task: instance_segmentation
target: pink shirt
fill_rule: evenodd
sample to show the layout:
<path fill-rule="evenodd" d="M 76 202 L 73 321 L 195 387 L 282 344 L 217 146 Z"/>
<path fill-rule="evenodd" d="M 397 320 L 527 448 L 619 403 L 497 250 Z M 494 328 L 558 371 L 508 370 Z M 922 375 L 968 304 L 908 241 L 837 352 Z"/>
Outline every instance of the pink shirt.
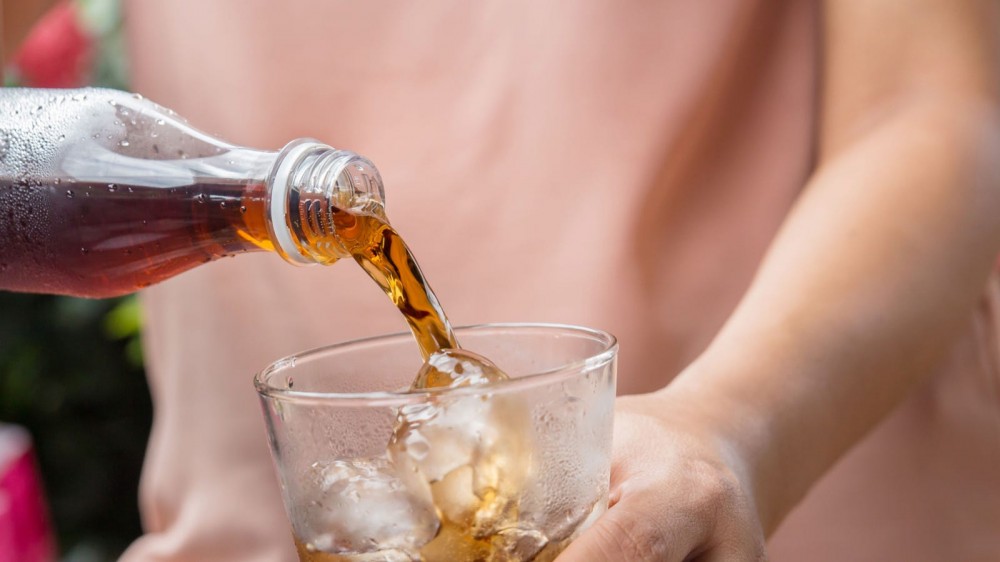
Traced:
<path fill-rule="evenodd" d="M 553 321 L 595 326 L 614 332 L 621 340 L 620 392 L 634 394 L 663 386 L 704 349 L 746 289 L 761 257 L 811 170 L 815 141 L 820 36 L 816 2 L 751 0 L 669 1 L 632 6 L 614 2 L 293 2 L 176 0 L 127 4 L 135 89 L 186 116 L 199 127 L 245 145 L 275 149 L 294 137 L 309 136 L 370 156 L 384 175 L 390 218 L 410 244 L 454 323 Z M 295 559 L 250 377 L 275 358 L 320 345 L 405 328 L 391 304 L 352 262 L 325 268 L 295 268 L 265 253 L 205 266 L 145 292 L 150 380 L 157 408 L 141 492 L 146 534 L 123 556 L 126 561 L 268 562 Z M 985 560 L 1000 557 L 1000 405 L 995 309 L 1000 291 L 994 285 L 952 361 L 830 472 L 789 518 L 769 544 L 773 560 Z"/>

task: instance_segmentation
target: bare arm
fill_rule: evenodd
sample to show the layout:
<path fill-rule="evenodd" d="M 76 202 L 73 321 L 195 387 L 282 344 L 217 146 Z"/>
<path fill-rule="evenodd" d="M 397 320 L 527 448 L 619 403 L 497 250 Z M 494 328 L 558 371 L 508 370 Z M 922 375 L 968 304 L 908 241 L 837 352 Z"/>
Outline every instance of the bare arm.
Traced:
<path fill-rule="evenodd" d="M 620 399 L 616 419 L 612 509 L 571 548 L 559 562 L 603 560 L 756 560 L 765 558 L 764 540 L 822 473 L 897 405 L 942 355 L 981 294 L 1000 248 L 1000 5 L 991 0 L 827 0 L 824 15 L 825 49 L 819 166 L 772 245 L 747 294 L 709 349 L 672 384 L 655 394 Z"/>
<path fill-rule="evenodd" d="M 748 294 L 708 352 L 681 383 L 703 402 L 725 404 L 731 429 L 750 464 L 763 525 L 772 530 L 810 485 L 844 452 L 897 404 L 940 356 L 982 292 L 1000 247 L 1000 100 L 996 79 L 1000 66 L 1000 4 L 977 0 L 830 0 L 825 10 L 826 60 L 819 168 L 773 245 Z"/>

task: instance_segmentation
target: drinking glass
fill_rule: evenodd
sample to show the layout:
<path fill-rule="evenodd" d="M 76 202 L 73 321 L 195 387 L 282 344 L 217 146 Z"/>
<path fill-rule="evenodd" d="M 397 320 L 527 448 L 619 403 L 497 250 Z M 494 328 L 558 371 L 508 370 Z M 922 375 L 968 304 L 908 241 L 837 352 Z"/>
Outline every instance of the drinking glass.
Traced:
<path fill-rule="evenodd" d="M 492 360 L 511 379 L 487 384 L 411 391 L 409 386 L 423 363 L 411 334 L 388 335 L 320 348 L 275 361 L 255 377 L 273 458 L 301 561 L 545 562 L 551 560 L 607 508 L 616 374 L 617 341 L 608 333 L 587 328 L 552 324 L 495 324 L 458 328 L 455 334 L 464 347 Z"/>

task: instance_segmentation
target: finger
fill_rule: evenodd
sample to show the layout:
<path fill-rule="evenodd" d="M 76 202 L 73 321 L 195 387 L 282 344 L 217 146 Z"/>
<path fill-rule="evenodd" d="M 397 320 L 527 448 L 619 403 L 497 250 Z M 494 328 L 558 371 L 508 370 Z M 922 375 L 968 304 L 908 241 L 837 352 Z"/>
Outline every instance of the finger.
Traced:
<path fill-rule="evenodd" d="M 681 562 L 696 551 L 705 538 L 705 528 L 695 520 L 670 519 L 653 505 L 645 505 L 633 497 L 626 497 L 596 521 L 594 525 L 573 542 L 556 562 Z"/>
<path fill-rule="evenodd" d="M 700 555 L 694 558 L 692 562 L 766 562 L 768 558 L 762 533 L 755 533 L 749 528 L 732 536 L 727 537 L 723 542 L 710 548 Z"/>
<path fill-rule="evenodd" d="M 644 531 L 642 525 L 635 525 L 631 518 L 619 515 L 625 511 L 617 507 L 609 511 L 579 537 L 557 558 L 557 562 L 639 562 L 667 560 L 666 546 L 657 538 L 657 534 Z"/>

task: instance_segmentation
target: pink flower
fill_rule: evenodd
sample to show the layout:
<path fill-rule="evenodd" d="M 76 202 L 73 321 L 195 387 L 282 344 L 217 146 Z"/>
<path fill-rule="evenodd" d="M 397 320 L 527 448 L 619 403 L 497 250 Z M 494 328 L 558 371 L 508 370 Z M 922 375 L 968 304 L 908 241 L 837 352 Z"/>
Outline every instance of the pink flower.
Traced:
<path fill-rule="evenodd" d="M 13 61 L 19 73 L 23 86 L 53 88 L 77 87 L 87 84 L 93 57 L 93 39 L 81 28 L 74 5 L 67 1 L 63 1 L 50 10 L 34 27 L 15 56 Z"/>

